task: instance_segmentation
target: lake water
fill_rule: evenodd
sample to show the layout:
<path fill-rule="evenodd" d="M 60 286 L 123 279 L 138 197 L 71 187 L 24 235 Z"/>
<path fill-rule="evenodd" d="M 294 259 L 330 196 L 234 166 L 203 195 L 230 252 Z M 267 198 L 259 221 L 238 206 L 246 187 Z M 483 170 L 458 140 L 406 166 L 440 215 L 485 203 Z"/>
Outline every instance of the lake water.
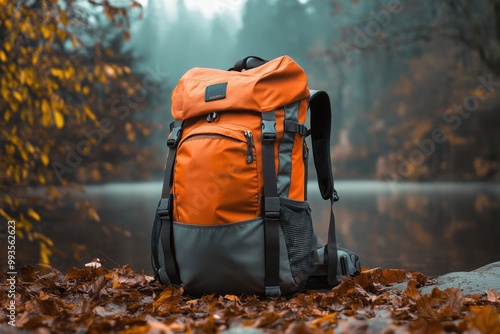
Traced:
<path fill-rule="evenodd" d="M 480 183 L 404 183 L 390 184 L 374 181 L 337 181 L 336 186 L 341 199 L 335 206 L 338 242 L 342 246 L 356 251 L 359 255 L 363 265 L 368 267 L 401 268 L 419 271 L 432 276 L 452 271 L 472 270 L 485 264 L 500 260 L 500 185 Z M 83 198 L 88 200 L 98 211 L 102 222 L 85 224 L 75 217 L 73 207 L 68 207 L 42 222 L 45 233 L 54 240 L 57 250 L 51 260 L 54 267 L 64 270 L 70 266 L 81 266 L 95 257 L 104 259 L 107 267 L 128 264 L 136 270 L 151 274 L 150 259 L 150 234 L 154 213 L 161 190 L 161 183 L 155 182 L 87 186 Z M 329 204 L 321 199 L 314 182 L 310 182 L 309 199 L 312 208 L 316 232 L 320 240 L 325 240 L 329 219 Z M 25 241 L 18 241 L 18 264 L 37 264 L 36 247 Z"/>

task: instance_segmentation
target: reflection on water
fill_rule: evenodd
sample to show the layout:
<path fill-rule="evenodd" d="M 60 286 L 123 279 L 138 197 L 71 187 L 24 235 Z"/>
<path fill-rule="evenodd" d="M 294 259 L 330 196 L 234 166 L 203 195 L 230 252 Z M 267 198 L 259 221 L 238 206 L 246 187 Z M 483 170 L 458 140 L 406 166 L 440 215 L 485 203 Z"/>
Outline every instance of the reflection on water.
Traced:
<path fill-rule="evenodd" d="M 402 268 L 420 271 L 429 275 L 437 275 L 452 271 L 471 270 L 488 263 L 500 260 L 500 245 L 498 237 L 500 236 L 500 185 L 461 183 L 397 184 L 391 187 L 382 182 L 357 182 L 338 182 L 337 189 L 341 195 L 341 200 L 335 205 L 339 243 L 358 252 L 364 265 L 371 267 Z M 327 213 L 313 200 L 313 210 L 320 212 L 317 229 L 319 235 L 324 235 L 326 231 Z"/>
<path fill-rule="evenodd" d="M 500 244 L 498 240 L 500 233 L 500 185 L 473 183 L 394 184 L 390 186 L 383 182 L 361 181 L 340 181 L 335 184 L 342 200 L 335 204 L 338 244 L 356 251 L 360 255 L 363 265 L 369 267 L 401 268 L 420 271 L 429 275 L 437 275 L 452 271 L 470 270 L 491 262 L 500 261 Z M 44 222 L 45 231 L 54 241 L 60 251 L 53 256 L 52 265 L 63 270 L 72 265 L 80 266 L 94 257 L 105 258 L 107 267 L 128 264 L 134 269 L 151 274 L 149 242 L 153 217 L 161 189 L 161 183 L 133 183 L 96 186 L 88 186 L 84 195 L 97 209 L 102 222 L 89 224 L 75 223 L 71 220 L 72 207 L 52 218 L 50 222 Z M 321 240 L 325 240 L 329 217 L 328 203 L 322 200 L 316 188 L 316 183 L 311 181 L 309 195 L 317 234 Z M 35 253 L 29 254 L 30 246 L 26 245 L 21 257 L 24 264 L 36 263 Z M 73 252 L 80 253 L 81 261 L 73 259 Z M 76 244 L 86 245 L 86 249 L 79 248 Z"/>

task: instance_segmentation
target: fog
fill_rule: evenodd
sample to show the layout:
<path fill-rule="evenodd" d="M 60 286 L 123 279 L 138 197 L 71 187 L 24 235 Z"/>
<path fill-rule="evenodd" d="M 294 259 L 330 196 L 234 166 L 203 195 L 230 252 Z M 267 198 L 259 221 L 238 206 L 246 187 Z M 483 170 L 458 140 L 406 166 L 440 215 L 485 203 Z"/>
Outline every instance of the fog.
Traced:
<path fill-rule="evenodd" d="M 390 180 L 499 180 L 498 163 L 500 156 L 500 144 L 490 121 L 499 121 L 492 109 L 499 97 L 494 95 L 476 109 L 483 111 L 470 118 L 458 119 L 449 109 L 467 99 L 471 92 L 493 72 L 478 56 L 478 51 L 435 31 L 441 22 L 459 14 L 445 8 L 447 1 L 349 1 L 247 0 L 238 11 L 230 0 L 213 1 L 213 9 L 196 10 L 196 1 L 149 0 L 144 9 L 144 18 L 133 25 L 132 40 L 128 45 L 141 60 L 136 65 L 138 69 L 150 66 L 169 73 L 165 94 L 169 97 L 171 90 L 184 72 L 193 67 L 230 68 L 237 59 L 250 55 L 271 59 L 285 54 L 291 56 L 308 72 L 310 88 L 326 90 L 331 96 L 333 115 L 332 137 L 334 164 L 341 178 L 372 178 Z M 432 139 L 434 129 L 447 133 L 444 142 Z M 165 107 L 164 125 L 171 121 L 168 100 Z M 487 9 L 485 5 L 475 7 L 475 15 Z M 459 26 L 446 28 L 450 31 L 463 29 Z M 479 133 L 483 139 L 475 141 Z"/>

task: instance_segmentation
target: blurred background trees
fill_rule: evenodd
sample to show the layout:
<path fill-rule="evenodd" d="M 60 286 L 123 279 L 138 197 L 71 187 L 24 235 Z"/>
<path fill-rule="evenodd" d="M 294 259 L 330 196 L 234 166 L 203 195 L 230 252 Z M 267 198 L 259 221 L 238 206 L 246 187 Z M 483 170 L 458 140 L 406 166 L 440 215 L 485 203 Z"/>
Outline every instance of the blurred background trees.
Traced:
<path fill-rule="evenodd" d="M 164 63 L 170 74 L 169 85 L 174 86 L 178 78 L 191 67 L 200 66 L 228 68 L 239 58 L 250 54 L 270 58 L 289 54 L 308 72 L 311 88 L 328 90 L 334 111 L 333 138 L 334 169 L 339 178 L 373 178 L 391 181 L 446 180 L 500 180 L 500 145 L 496 127 L 500 116 L 496 109 L 498 105 L 498 59 L 500 55 L 498 25 L 499 1 L 491 0 L 478 3 L 471 0 L 441 0 L 437 1 L 387 0 L 366 1 L 344 0 L 249 0 L 244 3 L 238 22 L 224 10 L 234 6 L 224 0 L 214 1 L 217 10 L 213 18 L 188 9 L 190 0 L 148 0 L 144 24 L 131 39 L 135 48 L 149 50 L 145 63 Z M 176 15 L 166 15 L 166 4 L 176 9 Z"/>
<path fill-rule="evenodd" d="M 78 184 L 118 180 L 147 179 L 161 168 L 162 159 L 151 145 L 145 145 L 145 138 L 161 127 L 150 120 L 158 101 L 159 92 L 164 88 L 163 78 L 153 70 L 149 73 L 133 70 L 136 60 L 130 51 L 123 52 L 123 43 L 130 38 L 130 19 L 136 19 L 142 12 L 141 4 L 131 1 L 124 7 L 112 6 L 108 1 L 61 1 L 51 0 L 13 1 L 1 0 L 0 6 L 0 109 L 2 124 L 0 131 L 0 194 L 2 219 L 16 221 L 17 236 L 39 241 L 40 249 L 40 263 L 47 264 L 53 242 L 42 233 L 40 224 L 32 224 L 44 217 L 39 213 L 58 209 L 72 190 L 81 188 Z M 81 212 L 81 219 L 100 220 L 97 213 L 86 201 L 74 203 Z"/>

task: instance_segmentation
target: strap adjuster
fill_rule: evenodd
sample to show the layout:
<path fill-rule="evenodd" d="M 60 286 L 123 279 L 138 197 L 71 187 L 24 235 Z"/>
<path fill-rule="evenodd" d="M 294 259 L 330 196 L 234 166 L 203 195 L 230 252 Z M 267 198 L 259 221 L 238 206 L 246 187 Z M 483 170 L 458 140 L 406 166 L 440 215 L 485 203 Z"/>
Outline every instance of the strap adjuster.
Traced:
<path fill-rule="evenodd" d="M 296 133 L 304 137 L 308 136 L 310 132 L 307 128 L 305 124 L 289 120 L 285 120 L 285 131 L 289 132 Z"/>
<path fill-rule="evenodd" d="M 170 213 L 169 211 L 170 207 L 170 199 L 168 198 L 162 198 L 159 203 L 158 207 L 157 212 L 161 220 L 161 218 L 169 217 Z"/>
<path fill-rule="evenodd" d="M 308 130 L 304 123 L 298 123 L 297 126 L 297 133 L 302 136 L 306 136 Z"/>
<path fill-rule="evenodd" d="M 271 219 L 276 220 L 280 218 L 280 202 L 278 197 L 268 197 L 270 198 L 265 198 L 265 218 L 267 219 Z"/>

